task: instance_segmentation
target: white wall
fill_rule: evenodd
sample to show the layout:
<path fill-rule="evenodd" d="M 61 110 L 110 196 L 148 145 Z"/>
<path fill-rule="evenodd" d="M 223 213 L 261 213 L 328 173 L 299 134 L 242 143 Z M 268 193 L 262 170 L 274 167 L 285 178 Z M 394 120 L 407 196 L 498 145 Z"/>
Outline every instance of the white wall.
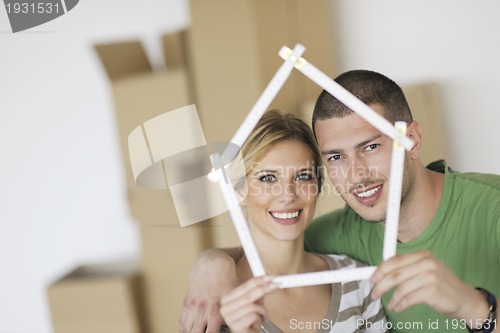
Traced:
<path fill-rule="evenodd" d="M 0 11 L 0 332 L 33 333 L 52 332 L 45 292 L 46 285 L 77 264 L 139 255 L 140 247 L 136 228 L 127 211 L 121 161 L 108 82 L 91 47 L 91 43 L 119 39 L 140 38 L 144 40 L 154 63 L 159 64 L 159 37 L 161 33 L 185 26 L 189 20 L 185 0 L 82 0 L 69 14 L 25 33 L 11 34 L 4 8 Z M 332 0 L 339 43 L 340 69 L 367 68 L 382 72 L 402 84 L 434 80 L 440 84 L 453 166 L 458 169 L 500 173 L 500 158 L 497 146 L 500 136 L 496 128 L 500 115 L 496 100 L 500 90 L 500 47 L 496 35 L 500 28 L 500 4 L 496 1 L 432 0 Z"/>
<path fill-rule="evenodd" d="M 451 158 L 449 162 L 456 170 L 500 173 L 500 158 L 499 151 L 500 133 L 497 128 L 500 121 L 500 108 L 497 97 L 500 92 L 500 45 L 497 34 L 500 29 L 500 2 L 493 0 L 468 1 L 464 0 L 413 0 L 409 1 L 389 0 L 370 1 L 366 0 L 334 0 L 334 18 L 339 38 L 340 70 L 364 68 L 381 72 L 401 84 L 434 81 L 439 84 Z"/>
<path fill-rule="evenodd" d="M 187 25 L 187 8 L 184 1 L 166 0 L 82 0 L 73 10 L 56 20 L 22 33 L 12 34 L 4 5 L 0 8 L 0 332 L 27 333 L 45 333 L 53 332 L 46 295 L 46 288 L 48 284 L 80 263 L 104 261 L 139 256 L 140 248 L 137 226 L 128 215 L 122 162 L 108 81 L 92 48 L 94 42 L 133 38 L 143 38 L 156 66 L 160 63 L 160 34 Z"/>

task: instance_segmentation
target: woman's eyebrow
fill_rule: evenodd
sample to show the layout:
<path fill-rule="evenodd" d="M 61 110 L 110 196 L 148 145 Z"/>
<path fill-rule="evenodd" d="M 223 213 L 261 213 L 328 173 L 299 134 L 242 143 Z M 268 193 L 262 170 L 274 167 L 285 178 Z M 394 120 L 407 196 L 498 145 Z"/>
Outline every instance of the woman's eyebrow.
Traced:
<path fill-rule="evenodd" d="M 263 173 L 278 173 L 278 171 L 274 169 L 264 169 L 262 170 L 258 170 L 254 172 L 254 175 L 257 175 Z"/>

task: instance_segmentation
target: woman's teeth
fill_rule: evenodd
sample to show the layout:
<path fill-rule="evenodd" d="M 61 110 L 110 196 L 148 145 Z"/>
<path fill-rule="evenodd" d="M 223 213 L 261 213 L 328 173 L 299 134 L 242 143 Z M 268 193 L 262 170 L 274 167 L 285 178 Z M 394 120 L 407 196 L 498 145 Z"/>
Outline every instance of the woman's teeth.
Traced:
<path fill-rule="evenodd" d="M 283 219 L 291 219 L 297 217 L 299 215 L 299 211 L 295 211 L 297 212 L 287 213 L 271 213 L 272 216 L 276 218 Z"/>

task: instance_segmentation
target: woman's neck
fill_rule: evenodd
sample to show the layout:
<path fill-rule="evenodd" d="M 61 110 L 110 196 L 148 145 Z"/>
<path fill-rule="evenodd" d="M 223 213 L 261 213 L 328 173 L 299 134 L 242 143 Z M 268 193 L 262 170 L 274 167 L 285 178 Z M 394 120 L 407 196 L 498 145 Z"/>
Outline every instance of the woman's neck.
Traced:
<path fill-rule="evenodd" d="M 311 260 L 311 256 L 315 256 L 304 251 L 304 241 L 302 236 L 295 240 L 283 241 L 275 239 L 267 235 L 261 234 L 257 231 L 253 231 L 253 237 L 254 241 L 267 274 L 275 276 L 280 275 L 297 274 L 317 270 L 317 260 Z M 237 263 L 238 274 L 241 281 L 244 281 L 251 277 L 251 274 L 246 255 Z"/>

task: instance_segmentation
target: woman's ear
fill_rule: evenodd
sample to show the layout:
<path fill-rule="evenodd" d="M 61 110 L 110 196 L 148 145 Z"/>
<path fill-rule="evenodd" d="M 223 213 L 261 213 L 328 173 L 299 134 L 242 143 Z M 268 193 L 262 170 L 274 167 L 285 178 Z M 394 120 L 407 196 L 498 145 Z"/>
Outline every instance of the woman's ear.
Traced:
<path fill-rule="evenodd" d="M 242 190 L 236 190 L 235 192 L 239 203 L 243 206 L 246 206 L 246 194 L 241 191 Z"/>
<path fill-rule="evenodd" d="M 234 190 L 239 203 L 244 206 L 246 205 L 246 198 L 248 194 L 248 185 L 246 179 L 247 178 L 241 178 L 234 187 Z"/>
<path fill-rule="evenodd" d="M 414 145 L 410 152 L 410 157 L 413 159 L 419 159 L 420 157 L 420 152 L 422 141 L 422 133 L 420 125 L 417 121 L 413 121 L 408 125 L 407 130 L 407 136 L 414 141 Z"/>

